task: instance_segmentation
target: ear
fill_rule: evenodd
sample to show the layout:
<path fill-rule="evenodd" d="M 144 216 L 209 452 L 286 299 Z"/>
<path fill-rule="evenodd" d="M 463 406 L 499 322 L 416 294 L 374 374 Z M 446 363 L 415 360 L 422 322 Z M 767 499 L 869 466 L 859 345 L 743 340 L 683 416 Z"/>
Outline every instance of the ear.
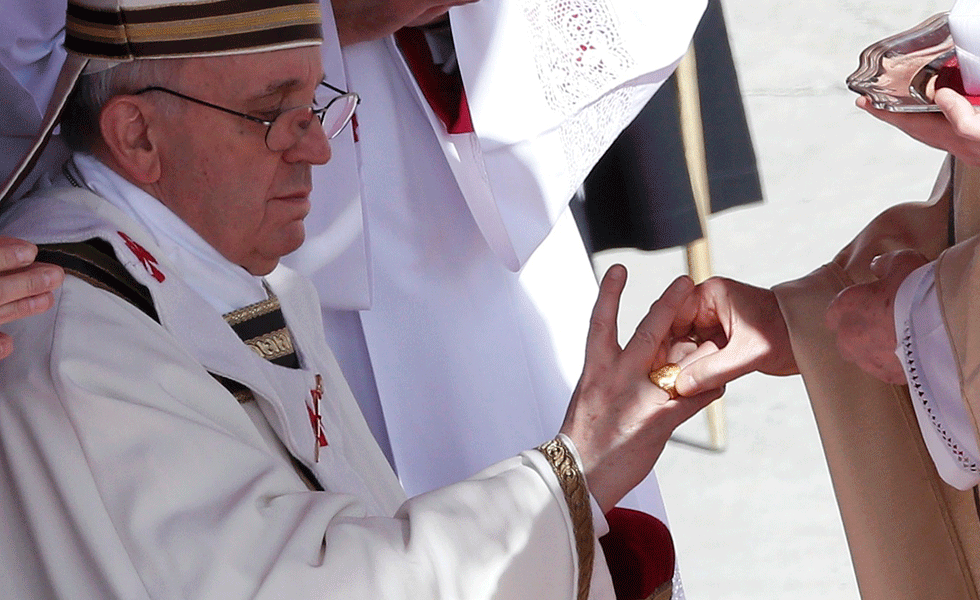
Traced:
<path fill-rule="evenodd" d="M 104 106 L 99 117 L 100 130 L 105 144 L 115 162 L 138 184 L 151 184 L 159 179 L 161 172 L 159 152 L 160 148 L 155 139 L 154 130 L 151 126 L 156 112 L 153 105 L 136 96 L 121 95 L 111 98 Z"/>

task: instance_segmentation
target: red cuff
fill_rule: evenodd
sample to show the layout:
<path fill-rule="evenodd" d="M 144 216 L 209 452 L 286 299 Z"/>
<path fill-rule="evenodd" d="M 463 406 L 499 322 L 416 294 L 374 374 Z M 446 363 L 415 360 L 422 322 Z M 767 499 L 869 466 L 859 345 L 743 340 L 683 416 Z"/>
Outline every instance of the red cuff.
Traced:
<path fill-rule="evenodd" d="M 611 574 L 617 600 L 645 600 L 649 598 L 669 598 L 675 567 L 675 553 L 671 534 L 665 524 L 651 515 L 634 510 L 616 507 L 605 515 L 609 525 L 610 532 L 599 539 Z"/>

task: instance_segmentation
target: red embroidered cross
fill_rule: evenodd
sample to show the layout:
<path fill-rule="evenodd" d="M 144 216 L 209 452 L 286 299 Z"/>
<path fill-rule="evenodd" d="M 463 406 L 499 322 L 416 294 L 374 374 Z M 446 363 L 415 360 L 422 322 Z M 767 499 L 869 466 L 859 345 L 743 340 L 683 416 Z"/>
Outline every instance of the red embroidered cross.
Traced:
<path fill-rule="evenodd" d="M 312 407 L 308 402 L 307 407 L 309 416 L 314 433 L 315 441 L 315 461 L 319 461 L 319 448 L 328 446 L 328 442 L 325 434 L 320 411 L 320 405 L 323 395 L 322 378 L 320 374 L 316 374 L 316 388 L 310 391 L 313 403 Z"/>
<path fill-rule="evenodd" d="M 157 267 L 157 260 L 144 248 L 122 231 L 116 232 L 122 237 L 127 247 L 136 257 L 152 276 L 157 281 L 161 283 L 165 280 L 165 276 Z"/>

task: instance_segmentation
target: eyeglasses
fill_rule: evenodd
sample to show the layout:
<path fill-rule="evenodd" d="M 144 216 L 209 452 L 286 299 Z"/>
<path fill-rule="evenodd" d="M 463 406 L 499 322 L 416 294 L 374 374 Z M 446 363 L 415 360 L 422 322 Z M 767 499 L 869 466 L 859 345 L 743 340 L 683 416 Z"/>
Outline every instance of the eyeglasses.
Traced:
<path fill-rule="evenodd" d="M 265 143 L 270 151 L 281 152 L 293 147 L 306 135 L 314 117 L 320 122 L 327 138 L 332 139 L 337 136 L 352 119 L 356 107 L 360 99 L 356 93 L 347 92 L 322 81 L 316 88 L 313 103 L 288 109 L 268 120 L 220 106 L 161 86 L 148 86 L 130 94 L 137 95 L 153 91 L 162 92 L 263 125 L 267 128 L 265 138 Z"/>

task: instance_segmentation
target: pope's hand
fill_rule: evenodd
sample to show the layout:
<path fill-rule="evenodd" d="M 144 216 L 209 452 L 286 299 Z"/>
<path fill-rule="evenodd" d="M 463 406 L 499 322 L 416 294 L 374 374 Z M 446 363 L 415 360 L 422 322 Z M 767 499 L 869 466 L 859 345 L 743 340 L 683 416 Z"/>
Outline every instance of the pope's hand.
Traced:
<path fill-rule="evenodd" d="M 678 359 L 672 333 L 687 330 L 694 314 L 693 283 L 686 277 L 677 279 L 652 306 L 625 347 L 618 345 L 617 322 L 619 299 L 626 281 L 626 271 L 620 264 L 609 269 L 602 281 L 589 332 L 584 370 L 572 398 L 561 432 L 572 439 L 581 457 L 590 491 L 604 511 L 608 511 L 650 472 L 674 429 L 722 394 L 720 389 L 712 390 L 693 397 L 670 399 L 668 394 L 650 382 L 648 373 L 670 359 Z"/>
<path fill-rule="evenodd" d="M 60 267 L 33 262 L 38 249 L 31 244 L 15 239 L 0 237 L 0 324 L 43 312 L 51 307 L 53 302 L 52 291 L 62 284 L 64 274 Z M 0 359 L 8 356 L 13 348 L 12 340 L 6 334 L 0 333 Z"/>
<path fill-rule="evenodd" d="M 915 139 L 932 147 L 947 151 L 966 163 L 980 167 L 980 112 L 966 98 L 949 88 L 942 88 L 936 91 L 934 100 L 942 113 L 900 113 L 874 108 L 866 96 L 860 96 L 855 104 L 877 118 L 896 127 Z"/>
<path fill-rule="evenodd" d="M 838 347 L 843 357 L 854 363 L 867 373 L 887 383 L 902 385 L 906 383 L 905 373 L 895 352 L 897 343 L 894 320 L 894 305 L 898 289 L 907 276 L 917 268 L 927 263 L 927 259 L 913 250 L 902 250 L 877 257 L 871 265 L 871 271 L 878 279 L 872 282 L 851 286 L 843 290 L 830 305 L 826 314 L 826 321 L 829 327 L 836 332 Z"/>
<path fill-rule="evenodd" d="M 725 278 L 713 277 L 700 284 L 695 293 L 697 310 L 691 325 L 690 333 L 701 345 L 687 358 L 676 383 L 677 392 L 686 396 L 717 388 L 749 372 L 758 371 L 773 375 L 787 375 L 798 373 L 786 325 L 774 294 L 771 290 L 756 287 Z"/>

